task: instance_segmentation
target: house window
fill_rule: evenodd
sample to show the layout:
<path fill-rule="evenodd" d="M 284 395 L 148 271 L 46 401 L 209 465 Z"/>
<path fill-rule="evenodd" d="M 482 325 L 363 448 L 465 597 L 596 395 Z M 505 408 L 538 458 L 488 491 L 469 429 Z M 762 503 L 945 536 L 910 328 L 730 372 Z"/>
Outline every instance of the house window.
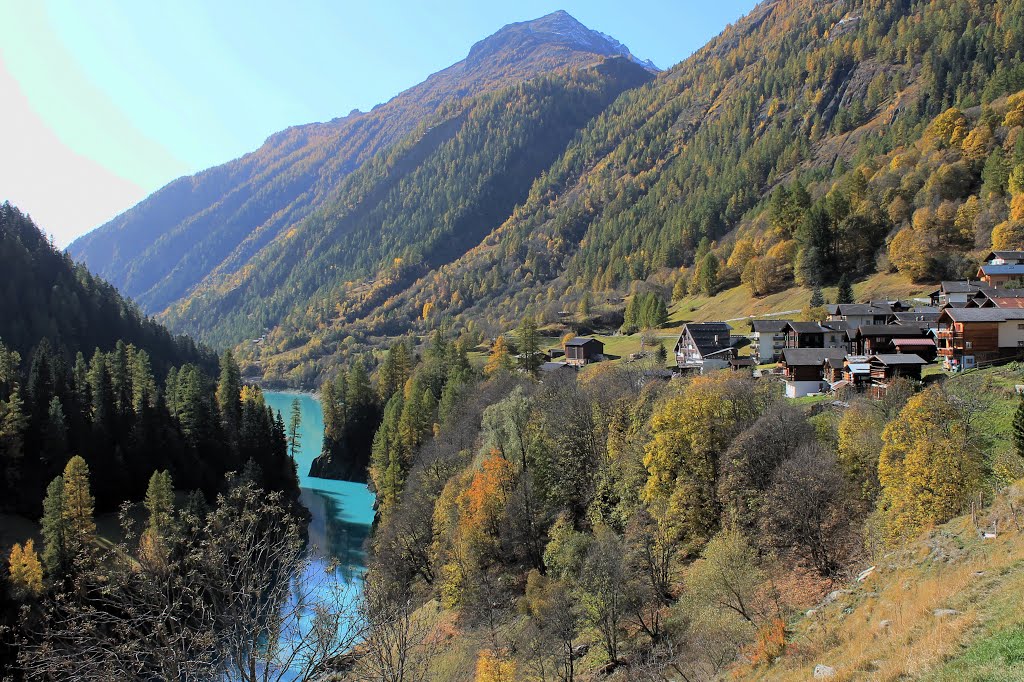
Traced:
<path fill-rule="evenodd" d="M 973 342 L 971 341 L 965 341 L 965 348 L 968 349 L 972 349 L 973 345 Z"/>

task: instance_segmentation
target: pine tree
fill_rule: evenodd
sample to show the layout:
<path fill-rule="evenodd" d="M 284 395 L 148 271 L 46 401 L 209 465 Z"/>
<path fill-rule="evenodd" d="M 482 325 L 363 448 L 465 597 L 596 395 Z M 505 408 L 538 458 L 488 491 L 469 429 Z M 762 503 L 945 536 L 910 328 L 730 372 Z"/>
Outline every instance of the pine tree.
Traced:
<path fill-rule="evenodd" d="M 68 521 L 65 512 L 65 489 L 63 476 L 58 476 L 48 485 L 43 504 L 44 513 L 41 524 L 44 543 L 43 560 L 47 573 L 51 578 L 58 579 L 65 577 L 70 566 L 72 557 L 68 547 L 69 537 Z"/>
<path fill-rule="evenodd" d="M 288 444 L 290 456 L 294 461 L 301 446 L 301 435 L 300 430 L 302 419 L 300 399 L 294 398 L 291 404 L 289 421 L 288 426 Z"/>
<path fill-rule="evenodd" d="M 535 374 L 541 363 L 539 334 L 536 323 L 532 317 L 526 316 L 522 321 L 517 331 L 517 341 L 520 358 L 520 366 L 530 374 Z"/>
<path fill-rule="evenodd" d="M 230 349 L 225 351 L 221 358 L 220 365 L 220 375 L 216 393 L 217 402 L 220 410 L 222 422 L 225 426 L 230 437 L 236 437 L 241 416 L 241 405 L 240 401 L 241 387 L 241 376 L 239 367 Z"/>
<path fill-rule="evenodd" d="M 709 252 L 703 259 L 700 264 L 700 269 L 698 279 L 699 290 L 706 296 L 712 296 L 717 292 L 718 284 L 718 278 L 720 263 L 713 253 Z"/>
<path fill-rule="evenodd" d="M 813 287 L 810 299 L 809 304 L 812 309 L 821 307 L 826 303 L 820 287 L 816 285 Z"/>
<path fill-rule="evenodd" d="M 144 504 L 149 516 L 147 529 L 154 537 L 167 538 L 173 526 L 174 502 L 174 494 L 172 477 L 168 471 L 156 471 L 151 476 L 147 489 Z"/>
<path fill-rule="evenodd" d="M 75 557 L 88 550 L 95 538 L 94 501 L 90 488 L 89 469 L 84 459 L 76 455 L 70 459 L 64 470 L 63 479 L 63 514 L 66 522 L 67 540 L 67 547 L 70 554 Z"/>
<path fill-rule="evenodd" d="M 1015 412 L 1013 423 L 1013 436 L 1018 455 L 1024 457 L 1024 396 L 1023 394 L 1018 402 L 1018 406 Z"/>
<path fill-rule="evenodd" d="M 838 289 L 836 301 L 837 304 L 850 304 L 854 302 L 854 295 L 852 285 L 849 276 L 845 274 L 840 278 L 838 285 Z"/>

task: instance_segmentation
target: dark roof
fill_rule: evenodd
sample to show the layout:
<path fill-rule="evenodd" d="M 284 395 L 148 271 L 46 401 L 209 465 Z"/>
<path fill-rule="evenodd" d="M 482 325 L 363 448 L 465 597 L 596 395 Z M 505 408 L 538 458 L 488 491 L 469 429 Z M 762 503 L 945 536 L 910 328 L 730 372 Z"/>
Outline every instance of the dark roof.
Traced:
<path fill-rule="evenodd" d="M 791 320 L 781 319 L 762 319 L 760 320 L 750 320 L 751 331 L 758 333 L 780 333 Z"/>
<path fill-rule="evenodd" d="M 996 265 L 984 264 L 979 267 L 979 272 L 988 275 L 1020 275 L 1024 276 L 1024 265 L 1014 264 Z"/>
<path fill-rule="evenodd" d="M 990 261 L 996 258 L 1004 260 L 1024 260 L 1024 251 L 1019 251 L 997 250 L 989 253 L 984 259 L 986 261 Z"/>
<path fill-rule="evenodd" d="M 900 324 L 919 322 L 933 322 L 938 319 L 939 313 L 938 309 L 935 309 L 934 312 L 914 312 L 892 313 L 893 318 Z"/>
<path fill-rule="evenodd" d="M 987 287 L 980 290 L 976 296 L 976 298 L 985 297 L 993 299 L 1002 298 L 1024 298 L 1024 289 L 1012 289 Z"/>
<path fill-rule="evenodd" d="M 971 293 L 976 291 L 984 286 L 982 283 L 966 281 L 942 281 L 940 285 L 940 291 L 947 294 L 954 293 Z"/>
<path fill-rule="evenodd" d="M 945 308 L 940 318 L 947 317 L 955 322 L 1001 322 L 1016 319 L 1024 319 L 1024 310 L 1018 309 L 988 308 Z"/>
<path fill-rule="evenodd" d="M 880 315 L 892 312 L 892 305 L 887 302 L 871 302 L 866 304 L 843 304 L 837 305 L 837 313 L 843 315 Z"/>
<path fill-rule="evenodd" d="M 858 330 L 858 336 L 861 337 L 871 336 L 876 337 L 904 337 L 923 336 L 927 334 L 926 330 L 916 324 L 897 324 L 893 325 L 862 325 Z"/>
<path fill-rule="evenodd" d="M 695 344 L 700 355 L 704 357 L 732 349 L 731 334 L 731 327 L 723 322 L 708 322 L 704 323 L 688 323 L 683 326 L 679 340 L 688 334 Z"/>
<path fill-rule="evenodd" d="M 746 357 L 742 357 L 740 358 L 733 358 L 729 360 L 730 365 L 739 367 L 752 366 L 755 364 L 752 358 Z"/>
<path fill-rule="evenodd" d="M 830 348 L 826 349 L 814 348 L 787 348 L 782 351 L 781 362 L 789 366 L 797 366 L 822 365 L 827 359 L 845 359 L 847 353 L 846 349 Z"/>
<path fill-rule="evenodd" d="M 843 320 L 838 320 L 836 321 L 829 321 L 822 325 L 825 330 L 830 330 L 843 332 L 844 331 L 849 331 L 853 326 L 849 321 Z"/>
<path fill-rule="evenodd" d="M 915 354 L 880 354 L 871 356 L 867 359 L 872 363 L 876 362 L 886 365 L 924 365 L 929 363 Z"/>
<path fill-rule="evenodd" d="M 563 369 L 572 369 L 571 366 L 564 362 L 546 362 L 539 366 L 539 370 L 542 372 L 551 372 Z"/>
<path fill-rule="evenodd" d="M 603 348 L 603 343 L 597 339 L 585 337 L 575 337 L 564 344 L 565 346 L 580 347 L 593 343 L 600 344 Z"/>
<path fill-rule="evenodd" d="M 790 329 L 799 334 L 814 333 L 823 333 L 826 331 L 818 322 L 809 322 L 791 321 L 786 324 L 786 328 Z"/>

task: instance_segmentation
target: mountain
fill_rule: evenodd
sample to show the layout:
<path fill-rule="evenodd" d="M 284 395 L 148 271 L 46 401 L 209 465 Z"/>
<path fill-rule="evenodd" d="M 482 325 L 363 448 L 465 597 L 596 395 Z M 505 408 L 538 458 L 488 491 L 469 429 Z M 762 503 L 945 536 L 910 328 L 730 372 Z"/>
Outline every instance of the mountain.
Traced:
<path fill-rule="evenodd" d="M 591 65 L 607 57 L 621 57 L 640 63 L 621 43 L 587 28 L 561 10 L 534 21 L 512 24 L 474 45 L 467 57 L 367 113 L 356 111 L 343 118 L 291 128 L 271 136 L 260 149 L 237 160 L 173 182 L 112 221 L 75 241 L 68 251 L 153 314 L 185 296 L 210 274 L 233 274 L 243 267 L 258 251 L 331 198 L 342 180 L 379 152 L 395 144 L 446 103 L 491 92 L 556 71 Z"/>
<path fill-rule="evenodd" d="M 4 265 L 4 276 L 0 282 L 0 341 L 27 361 L 44 337 L 54 348 L 67 350 L 71 361 L 77 351 L 88 357 L 97 349 L 106 352 L 113 351 L 119 340 L 146 350 L 155 371 L 162 377 L 170 367 L 193 363 L 213 372 L 217 366 L 217 357 L 211 350 L 197 346 L 189 337 L 171 335 L 164 327 L 142 314 L 132 302 L 122 297 L 114 287 L 91 274 L 87 269 L 56 249 L 30 218 L 8 203 L 0 206 L 0 260 Z"/>

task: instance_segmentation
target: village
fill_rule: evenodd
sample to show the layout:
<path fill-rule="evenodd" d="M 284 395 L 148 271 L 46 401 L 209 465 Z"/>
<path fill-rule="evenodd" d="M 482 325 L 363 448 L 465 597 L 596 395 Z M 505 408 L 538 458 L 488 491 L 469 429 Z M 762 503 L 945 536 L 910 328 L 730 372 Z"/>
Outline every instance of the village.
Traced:
<path fill-rule="evenodd" d="M 724 321 L 684 322 L 674 346 L 674 363 L 670 357 L 664 366 L 646 372 L 647 376 L 664 379 L 724 369 L 782 381 L 786 397 L 793 399 L 852 391 L 880 397 L 894 380 L 902 378 L 920 382 L 927 372 L 958 372 L 1010 362 L 1024 357 L 1024 285 L 1024 251 L 993 251 L 985 257 L 974 280 L 944 281 L 926 296 L 907 300 L 873 300 L 825 305 L 823 320 L 803 321 L 767 315 L 735 327 Z M 575 335 L 547 353 L 539 369 L 542 377 L 573 371 L 590 364 L 619 359 L 605 354 L 605 344 L 596 338 Z M 638 352 L 624 361 L 636 360 L 647 354 Z"/>

